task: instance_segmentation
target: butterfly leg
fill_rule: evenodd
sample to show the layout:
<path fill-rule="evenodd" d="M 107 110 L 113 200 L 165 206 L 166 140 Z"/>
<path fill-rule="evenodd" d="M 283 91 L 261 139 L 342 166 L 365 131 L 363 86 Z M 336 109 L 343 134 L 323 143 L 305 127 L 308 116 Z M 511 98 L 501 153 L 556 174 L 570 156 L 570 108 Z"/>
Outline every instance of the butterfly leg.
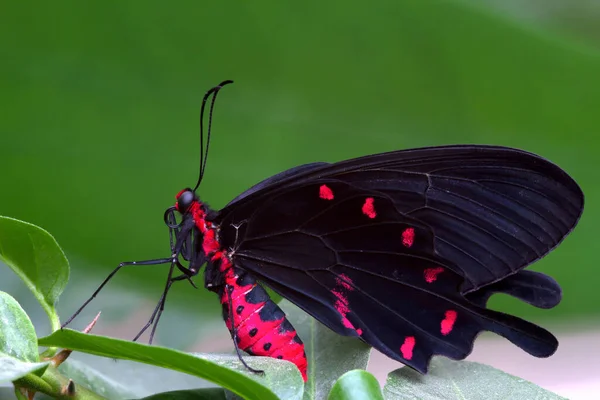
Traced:
<path fill-rule="evenodd" d="M 66 322 L 61 325 L 61 328 L 64 328 L 94 299 L 101 290 L 108 282 L 122 267 L 127 266 L 150 265 L 158 265 L 165 264 L 173 262 L 173 258 L 165 258 L 161 259 L 149 260 L 144 261 L 132 262 L 123 262 L 118 265 L 118 267 L 113 270 L 94 292 L 91 297 L 87 299 L 84 303 Z"/>
<path fill-rule="evenodd" d="M 186 268 L 178 262 L 174 262 L 171 266 L 168 277 L 166 286 L 161 297 L 150 318 L 147 323 L 134 338 L 133 341 L 137 341 L 142 334 L 153 324 L 155 318 L 156 318 L 156 322 L 152 328 L 149 340 L 149 344 L 152 344 L 155 332 L 165 305 L 167 293 L 174 282 L 187 279 L 195 288 L 197 288 L 191 279 L 194 275 Z M 180 275 L 173 278 L 172 275 L 175 265 L 180 271 L 184 272 Z"/>
<path fill-rule="evenodd" d="M 227 296 L 227 300 L 229 307 L 229 318 L 231 326 L 232 337 L 236 352 L 239 359 L 244 366 L 246 368 L 253 373 L 264 374 L 264 370 L 255 369 L 249 366 L 244 360 L 238 345 L 238 339 L 237 328 L 234 323 L 234 318 L 232 298 L 231 295 L 233 291 L 233 286 L 229 285 L 225 285 L 225 289 Z"/>
<path fill-rule="evenodd" d="M 162 313 L 164 309 L 167 294 L 174 281 L 187 280 L 195 288 L 197 288 L 191 278 L 198 274 L 198 269 L 205 261 L 202 253 L 199 252 L 195 254 L 194 258 L 187 267 L 181 264 L 178 259 L 173 259 L 167 278 L 167 283 L 162 295 L 148 322 L 135 337 L 132 341 L 135 341 L 153 324 L 155 317 L 156 319 L 150 334 L 149 343 L 151 345 Z M 176 277 L 172 277 L 175 266 L 182 274 Z M 173 254 L 178 254 L 174 250 Z"/>

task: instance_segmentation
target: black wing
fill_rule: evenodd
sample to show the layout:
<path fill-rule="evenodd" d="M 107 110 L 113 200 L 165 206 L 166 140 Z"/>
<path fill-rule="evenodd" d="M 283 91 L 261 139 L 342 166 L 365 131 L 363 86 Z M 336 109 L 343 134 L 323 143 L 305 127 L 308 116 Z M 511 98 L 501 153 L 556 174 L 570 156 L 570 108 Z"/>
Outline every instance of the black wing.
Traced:
<path fill-rule="evenodd" d="M 275 197 L 297 186 L 325 179 L 347 182 L 358 189 L 379 194 L 391 200 L 399 213 L 418 220 L 428 227 L 434 236 L 435 253 L 444 259 L 449 260 L 457 273 L 466 278 L 461 290 L 465 293 L 501 279 L 525 267 L 548 253 L 573 229 L 583 210 L 583 194 L 577 184 L 559 167 L 536 155 L 516 149 L 491 146 L 447 146 L 399 151 L 364 157 L 332 164 L 311 164 L 286 171 L 262 182 L 240 196 L 221 211 L 218 220 L 225 223 L 246 220 L 261 208 L 283 207 Z"/>
<path fill-rule="evenodd" d="M 560 301 L 560 290 L 554 281 L 519 271 L 551 250 L 572 230 L 582 211 L 584 197 L 575 182 L 557 166 L 537 156 L 522 151 L 499 147 L 453 146 L 402 151 L 371 156 L 323 166 L 314 165 L 274 180 L 231 203 L 221 211 L 216 221 L 221 227 L 221 243 L 232 249 L 235 264 L 248 271 L 340 334 L 357 335 L 384 353 L 424 372 L 430 357 L 437 353 L 460 360 L 470 352 L 475 337 L 482 329 L 497 332 L 535 356 L 548 356 L 555 351 L 558 342 L 549 332 L 519 318 L 485 309 L 485 304 L 492 292 L 506 292 L 538 306 L 550 307 Z M 501 283 L 510 275 L 512 284 Z"/>

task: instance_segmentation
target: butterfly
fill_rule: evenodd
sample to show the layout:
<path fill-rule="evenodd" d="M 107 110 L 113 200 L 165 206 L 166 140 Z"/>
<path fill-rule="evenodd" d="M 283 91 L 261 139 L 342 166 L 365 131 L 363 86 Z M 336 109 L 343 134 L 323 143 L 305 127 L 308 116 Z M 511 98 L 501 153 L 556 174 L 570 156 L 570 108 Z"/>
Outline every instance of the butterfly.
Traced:
<path fill-rule="evenodd" d="M 462 360 L 471 352 L 475 338 L 482 331 L 494 331 L 535 357 L 548 357 L 556 351 L 559 342 L 550 332 L 518 317 L 486 308 L 488 300 L 493 293 L 504 293 L 540 308 L 553 308 L 562 298 L 560 284 L 545 274 L 523 269 L 551 251 L 573 230 L 583 212 L 584 196 L 579 186 L 564 170 L 540 156 L 515 148 L 481 145 L 453 145 L 394 151 L 332 163 L 319 162 L 298 166 L 270 177 L 248 189 L 218 211 L 211 209 L 196 193 L 205 171 L 214 103 L 219 90 L 232 81 L 226 81 L 206 92 L 202 105 L 201 123 L 208 98 L 212 95 L 206 149 L 201 136 L 200 176 L 195 188 L 185 188 L 176 195 L 176 204 L 166 210 L 164 218 L 171 235 L 171 255 L 163 259 L 122 263 L 102 284 L 92 298 L 121 267 L 134 264 L 171 264 L 166 289 L 147 327 L 155 321 L 152 336 L 172 282 L 192 279 L 204 266 L 205 288 L 218 294 L 223 310 L 223 316 L 241 360 L 252 372 L 239 351 L 293 361 L 306 381 L 308 364 L 302 340 L 277 304 L 271 300 L 261 283 L 288 299 L 336 333 L 360 339 L 386 355 L 424 373 L 434 354 Z"/>

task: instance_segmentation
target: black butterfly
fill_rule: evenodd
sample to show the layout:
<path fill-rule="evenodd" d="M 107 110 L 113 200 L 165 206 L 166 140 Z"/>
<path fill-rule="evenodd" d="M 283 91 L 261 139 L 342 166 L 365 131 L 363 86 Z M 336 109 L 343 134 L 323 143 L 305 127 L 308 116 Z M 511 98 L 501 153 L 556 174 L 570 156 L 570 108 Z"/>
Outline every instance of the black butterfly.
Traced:
<path fill-rule="evenodd" d="M 220 211 L 211 210 L 195 194 L 204 173 L 207 152 L 201 149 L 201 174 L 195 189 L 185 189 L 177 195 L 177 204 L 164 214 L 174 238 L 172 257 L 142 263 L 172 263 L 168 282 L 192 277 L 206 262 L 205 285 L 220 296 L 227 325 L 238 347 L 250 353 L 288 359 L 296 363 L 305 376 L 306 362 L 302 343 L 282 312 L 255 281 L 262 282 L 340 335 L 356 336 L 387 355 L 424 373 L 433 354 L 463 360 L 471 351 L 475 337 L 481 330 L 494 331 L 536 357 L 550 356 L 559 345 L 555 337 L 545 329 L 514 316 L 487 309 L 486 302 L 494 292 L 506 293 L 540 308 L 552 308 L 561 301 L 561 287 L 547 275 L 523 269 L 555 248 L 575 226 L 583 211 L 583 193 L 574 180 L 555 164 L 526 151 L 497 146 L 461 145 L 395 151 L 334 163 L 313 163 L 293 168 L 267 179 L 239 195 Z M 174 267 L 184 272 L 180 277 L 171 278 Z M 225 82 L 207 93 L 203 105 L 211 93 L 216 93 Z M 181 214 L 181 222 L 175 223 L 175 213 Z M 185 267 L 179 258 L 190 262 Z"/>

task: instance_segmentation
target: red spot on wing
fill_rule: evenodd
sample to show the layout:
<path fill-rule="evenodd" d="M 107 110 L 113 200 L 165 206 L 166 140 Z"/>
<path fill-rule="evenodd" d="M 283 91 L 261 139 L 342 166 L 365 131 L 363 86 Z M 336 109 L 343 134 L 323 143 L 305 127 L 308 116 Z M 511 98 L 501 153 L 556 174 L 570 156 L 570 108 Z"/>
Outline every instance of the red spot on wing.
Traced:
<path fill-rule="evenodd" d="M 342 323 L 344 327 L 355 330 L 355 328 L 352 324 L 347 317 L 347 315 L 350 311 L 350 310 L 347 298 L 344 293 L 336 290 L 331 291 L 337 298 L 337 299 L 334 305 L 337 311 L 341 314 L 342 318 Z"/>
<path fill-rule="evenodd" d="M 372 219 L 376 217 L 377 214 L 374 207 L 374 198 L 366 198 L 364 203 L 362 207 L 362 212 L 367 216 Z"/>
<path fill-rule="evenodd" d="M 413 356 L 413 350 L 416 342 L 414 337 L 412 336 L 407 336 L 409 337 L 405 337 L 405 339 L 400 349 L 401 352 L 403 357 L 407 360 L 411 360 Z"/>
<path fill-rule="evenodd" d="M 349 329 L 355 330 L 358 335 L 362 335 L 362 329 L 357 329 L 347 317 L 348 313 L 351 312 L 347 296 L 347 292 L 355 290 L 354 289 L 352 280 L 348 276 L 344 274 L 340 274 L 336 279 L 337 287 L 331 291 L 332 293 L 337 299 L 334 306 L 339 313 L 342 317 L 342 322 L 343 326 Z"/>
<path fill-rule="evenodd" d="M 457 317 L 457 312 L 453 310 L 449 310 L 445 312 L 445 317 L 441 322 L 441 331 L 442 335 L 448 335 L 452 330 Z"/>
<path fill-rule="evenodd" d="M 336 282 L 338 286 L 342 286 L 344 289 L 349 290 L 353 290 L 352 286 L 353 282 L 350 277 L 344 274 L 340 274 L 337 278 L 336 276 Z"/>
<path fill-rule="evenodd" d="M 427 283 L 431 283 L 437 280 L 437 276 L 445 270 L 441 267 L 437 267 L 435 268 L 428 268 L 424 270 L 424 276 L 425 280 Z"/>
<path fill-rule="evenodd" d="M 334 199 L 334 195 L 331 189 L 326 185 L 321 185 L 319 189 L 319 197 L 326 200 L 332 200 Z"/>
<path fill-rule="evenodd" d="M 413 245 L 414 241 L 415 233 L 414 228 L 406 228 L 402 233 L 402 242 L 405 247 L 410 247 Z"/>

